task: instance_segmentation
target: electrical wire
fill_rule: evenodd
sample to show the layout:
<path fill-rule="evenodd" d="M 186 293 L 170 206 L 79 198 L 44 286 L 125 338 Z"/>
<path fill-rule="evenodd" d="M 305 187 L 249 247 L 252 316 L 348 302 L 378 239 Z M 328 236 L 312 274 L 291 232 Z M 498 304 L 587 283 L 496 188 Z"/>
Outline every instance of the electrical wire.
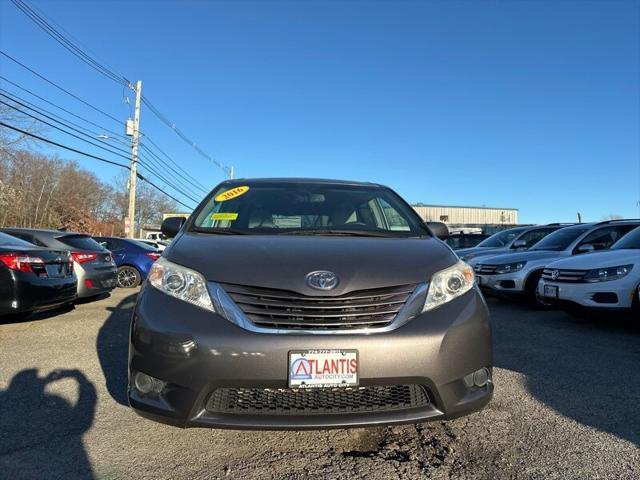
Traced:
<path fill-rule="evenodd" d="M 113 146 L 106 147 L 103 145 L 90 141 L 75 134 L 67 131 L 60 127 L 22 110 L 4 101 L 0 100 L 0 104 L 5 105 L 17 111 L 46 125 L 88 144 L 112 154 L 128 160 L 131 158 L 126 151 Z M 183 191 L 184 187 L 180 188 L 164 177 L 149 166 L 145 167 L 157 177 L 163 180 L 166 185 L 171 188 L 184 197 L 198 204 L 198 200 L 191 196 L 192 195 L 198 196 L 193 191 L 190 196 Z M 88 135 L 71 127 L 67 127 L 86 136 Z M 124 155 L 113 150 L 110 149 L 112 148 L 124 153 L 128 155 Z M 138 158 L 138 163 L 145 165 L 140 158 Z M 0 96 L 7 96 L 1 93 L 0 92 Z"/>
<path fill-rule="evenodd" d="M 71 130 L 81 134 L 93 140 L 101 135 L 100 133 L 87 129 L 80 125 L 70 121 L 36 105 L 12 93 L 0 88 L 0 95 L 19 105 L 32 111 Z M 179 184 L 179 188 L 173 187 L 181 193 L 183 189 L 196 198 L 209 191 L 197 192 L 193 190 L 194 185 L 190 182 L 163 159 L 159 157 L 152 151 L 142 144 L 139 145 L 148 150 L 150 154 L 154 156 L 161 165 L 158 165 L 155 160 L 149 158 L 143 152 L 139 152 L 139 157 L 148 160 L 161 170 L 168 169 L 172 171 L 178 176 L 175 180 Z M 130 158 L 130 152 L 114 145 L 109 147 L 126 154 L 126 158 Z M 39 119 L 19 110 L 20 112 L 37 120 Z M 92 145 L 102 147 L 92 142 L 88 142 Z M 109 150 L 105 150 L 111 153 L 116 153 Z M 12 105 L 7 106 L 15 109 Z M 51 126 L 48 122 L 42 122 L 47 124 Z"/>
<path fill-rule="evenodd" d="M 17 132 L 35 139 L 63 149 L 109 164 L 123 168 L 127 170 L 131 168 L 127 165 L 112 161 L 56 142 L 33 133 L 29 132 L 14 126 L 0 121 L 0 126 L 8 128 Z M 179 200 L 165 191 L 143 176 L 138 173 L 137 177 L 149 184 L 154 188 L 184 207 L 192 210 L 194 206 L 190 206 Z"/>
<path fill-rule="evenodd" d="M 54 107 L 72 116 L 89 124 L 113 135 L 118 137 L 125 138 L 123 135 L 103 126 L 74 113 L 52 102 L 32 91 L 12 81 L 1 75 L 0 74 L 0 79 L 8 83 L 26 93 L 41 100 Z"/>
<path fill-rule="evenodd" d="M 71 53 L 89 66 L 116 83 L 126 86 L 131 87 L 131 82 L 123 76 L 116 73 L 93 58 L 76 45 L 63 34 L 54 27 L 41 15 L 22 0 L 12 0 L 13 4 L 46 33 Z"/>
<path fill-rule="evenodd" d="M 224 171 L 226 175 L 230 176 L 231 169 L 212 157 L 204 151 L 194 142 L 189 138 L 172 122 L 161 112 L 142 94 L 141 100 L 157 118 L 175 132 L 183 141 L 189 145 L 204 158 L 217 166 Z"/>
<path fill-rule="evenodd" d="M 95 106 L 76 95 L 67 90 L 51 80 L 42 75 L 18 60 L 9 55 L 5 51 L 0 50 L 0 54 L 7 58 L 18 65 L 35 75 L 39 78 L 80 102 L 101 114 L 106 117 L 111 119 L 119 124 L 122 124 L 121 120 L 120 120 Z"/>
<path fill-rule="evenodd" d="M 64 145 L 38 135 L 0 121 L 0 126 L 8 128 L 24 135 L 26 135 L 35 139 L 73 152 L 106 163 L 130 170 L 130 166 L 116 162 L 85 152 Z"/>
<path fill-rule="evenodd" d="M 196 184 L 205 191 L 209 192 L 211 188 L 208 188 L 191 175 L 176 162 L 163 150 L 155 143 L 151 137 L 144 133 L 141 133 L 143 140 L 142 144 L 147 142 L 155 148 L 161 154 L 169 161 L 172 163 L 186 175 Z M 145 145 L 146 150 L 151 149 Z"/>

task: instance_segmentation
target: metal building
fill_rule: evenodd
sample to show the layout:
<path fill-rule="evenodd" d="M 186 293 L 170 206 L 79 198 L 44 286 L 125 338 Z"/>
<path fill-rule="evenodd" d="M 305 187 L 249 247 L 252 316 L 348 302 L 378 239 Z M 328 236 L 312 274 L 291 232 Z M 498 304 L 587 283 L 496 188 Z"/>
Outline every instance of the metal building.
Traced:
<path fill-rule="evenodd" d="M 518 224 L 518 209 L 512 208 L 504 208 L 461 206 L 429 205 L 421 204 L 411 205 L 424 221 L 440 221 L 450 225 L 513 225 Z"/>

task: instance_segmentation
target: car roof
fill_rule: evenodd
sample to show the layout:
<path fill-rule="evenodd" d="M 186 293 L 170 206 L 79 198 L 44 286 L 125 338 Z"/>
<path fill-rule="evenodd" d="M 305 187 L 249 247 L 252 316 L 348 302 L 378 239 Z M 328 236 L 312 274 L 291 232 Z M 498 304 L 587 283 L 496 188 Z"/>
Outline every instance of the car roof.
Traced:
<path fill-rule="evenodd" d="M 28 233 L 46 235 L 59 237 L 62 236 L 73 235 L 77 235 L 90 236 L 83 233 L 78 232 L 61 230 L 49 229 L 42 229 L 20 228 L 15 228 L 4 228 L 1 230 L 7 233 L 15 232 L 20 233 Z"/>
<path fill-rule="evenodd" d="M 337 185 L 364 186 L 386 188 L 385 186 L 377 183 L 357 181 L 333 179 L 310 178 L 298 177 L 274 177 L 272 178 L 242 178 L 222 181 L 220 185 L 255 185 L 277 183 L 294 185 L 299 184 Z"/>

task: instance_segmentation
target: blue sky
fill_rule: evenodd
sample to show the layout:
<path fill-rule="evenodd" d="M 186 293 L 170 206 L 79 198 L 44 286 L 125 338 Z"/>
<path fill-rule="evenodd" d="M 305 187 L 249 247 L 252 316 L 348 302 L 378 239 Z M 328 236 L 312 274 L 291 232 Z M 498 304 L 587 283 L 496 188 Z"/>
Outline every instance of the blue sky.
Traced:
<path fill-rule="evenodd" d="M 388 2 L 99 2 L 31 1 L 33 5 L 125 77 L 144 80 L 143 93 L 178 126 L 214 157 L 235 167 L 238 176 L 310 176 L 377 181 L 393 187 L 410 202 L 519 207 L 521 222 L 573 221 L 580 210 L 586 220 L 598 220 L 608 214 L 639 217 L 640 181 L 640 1 Z M 0 48 L 123 121 L 129 114 L 122 88 L 88 68 L 42 32 L 7 0 L 0 0 Z M 208 187 L 223 179 L 223 172 L 199 156 L 148 111 L 143 108 L 141 129 Z M 110 128 L 121 129 L 2 58 L 1 74 L 53 101 Z M 110 179 L 118 170 L 71 154 L 62 154 Z M 84 147 L 51 131 L 46 136 Z"/>

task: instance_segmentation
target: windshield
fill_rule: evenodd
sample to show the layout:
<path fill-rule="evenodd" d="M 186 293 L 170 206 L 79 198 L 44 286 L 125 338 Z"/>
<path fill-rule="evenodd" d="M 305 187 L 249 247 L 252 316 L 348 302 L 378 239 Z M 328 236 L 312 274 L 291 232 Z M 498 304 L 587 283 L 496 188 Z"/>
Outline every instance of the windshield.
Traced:
<path fill-rule="evenodd" d="M 611 249 L 640 249 L 640 226 L 625 235 L 612 246 Z"/>
<path fill-rule="evenodd" d="M 260 183 L 235 186 L 224 185 L 216 190 L 194 220 L 192 230 L 212 233 L 273 235 L 277 234 L 342 235 L 403 237 L 424 236 L 429 234 L 417 214 L 394 193 L 388 189 L 374 186 L 276 182 Z"/>
<path fill-rule="evenodd" d="M 536 250 L 559 251 L 565 250 L 570 245 L 580 236 L 584 233 L 591 229 L 590 227 L 574 228 L 565 228 L 555 231 L 544 238 L 529 250 Z"/>
<path fill-rule="evenodd" d="M 26 241 L 17 238 L 10 235 L 6 234 L 0 232 L 0 246 L 5 247 L 31 248 L 34 248 L 34 245 Z"/>
<path fill-rule="evenodd" d="M 513 240 L 522 232 L 526 229 L 524 228 L 516 228 L 502 231 L 494 234 L 477 245 L 479 247 L 502 247 L 506 246 Z"/>

